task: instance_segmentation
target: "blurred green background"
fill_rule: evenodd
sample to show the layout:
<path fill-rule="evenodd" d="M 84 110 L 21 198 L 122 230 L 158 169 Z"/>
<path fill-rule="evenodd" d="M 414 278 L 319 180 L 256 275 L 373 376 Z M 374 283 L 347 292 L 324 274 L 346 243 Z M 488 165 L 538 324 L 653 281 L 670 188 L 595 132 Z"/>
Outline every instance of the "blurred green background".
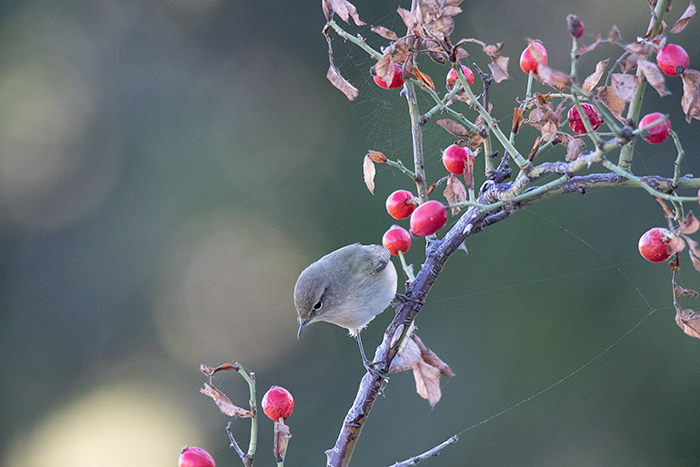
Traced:
<path fill-rule="evenodd" d="M 351 242 L 377 243 L 392 221 L 384 211 L 384 198 L 397 188 L 412 188 L 409 179 L 379 166 L 374 197 L 364 187 L 360 166 L 368 148 L 411 163 L 405 99 L 397 92 L 381 91 L 370 82 L 370 59 L 335 37 L 336 65 L 361 91 L 352 104 L 326 81 L 327 53 L 320 2 L 209 0 L 92 1 L 4 0 L 0 10 L 0 465 L 18 467 L 121 465 L 174 466 L 183 444 L 203 446 L 223 465 L 240 465 L 223 432 L 228 419 L 198 390 L 204 380 L 197 367 L 237 361 L 257 375 L 259 397 L 274 383 L 290 389 L 296 401 L 287 466 L 321 465 L 334 442 L 363 372 L 355 341 L 334 325 L 313 325 L 298 342 L 292 292 L 298 272 L 321 255 Z M 637 238 L 649 228 L 666 224 L 657 203 L 641 190 L 607 189 L 538 203 L 468 239 L 469 255 L 455 254 L 440 277 L 417 322 L 422 338 L 458 375 L 442 382 L 443 398 L 433 410 L 416 395 L 411 373 L 394 374 L 366 424 L 353 465 L 387 465 L 420 453 L 461 431 L 460 441 L 424 465 L 622 466 L 697 465 L 700 460 L 700 409 L 695 398 L 700 382 L 700 342 L 684 335 L 674 322 L 668 267 L 646 263 L 637 253 Z M 516 98 L 524 98 L 526 79 L 516 63 L 528 37 L 544 40 L 553 67 L 568 71 L 570 42 L 565 25 L 566 14 L 577 13 L 586 25 L 586 44 L 616 24 L 627 42 L 644 33 L 648 22 L 647 1 L 477 1 L 465 2 L 453 38 L 474 37 L 489 43 L 504 42 L 512 79 L 490 89 L 496 117 L 508 128 Z M 650 92 L 644 110 L 668 112 L 687 150 L 682 171 L 699 174 L 697 121 L 686 125 L 679 107 L 681 80 L 667 79 L 672 95 L 662 99 Z M 634 172 L 671 175 L 676 151 L 669 141 L 659 146 L 637 144 Z M 404 31 L 391 2 L 357 1 L 360 16 L 365 22 Z M 452 139 L 432 122 L 426 126 L 427 171 L 433 181 L 443 175 L 439 153 Z M 272 422 L 262 418 L 256 466 L 274 465 L 271 453 Z M 235 403 L 247 405 L 247 385 L 233 374 L 215 378 Z M 375 347 L 391 317 L 390 311 L 378 317 L 362 335 L 366 348 Z M 697 69 L 698 19 L 672 41 L 686 46 Z M 621 51 L 605 45 L 581 59 L 581 76 L 592 72 L 596 61 Z M 686 256 L 679 279 L 686 288 L 700 287 Z M 420 63 L 442 92 L 444 70 L 424 59 Z M 423 242 L 417 239 L 407 259 L 420 267 Z M 233 422 L 240 443 L 247 446 L 248 422 Z M 350 27 L 379 49 L 383 40 L 368 31 Z M 525 131 L 518 145 L 527 153 L 534 133 Z M 669 24 L 679 17 L 687 3 L 674 3 Z M 486 68 L 486 58 L 474 47 L 470 59 Z M 481 423 L 537 393 L 536 398 Z"/>

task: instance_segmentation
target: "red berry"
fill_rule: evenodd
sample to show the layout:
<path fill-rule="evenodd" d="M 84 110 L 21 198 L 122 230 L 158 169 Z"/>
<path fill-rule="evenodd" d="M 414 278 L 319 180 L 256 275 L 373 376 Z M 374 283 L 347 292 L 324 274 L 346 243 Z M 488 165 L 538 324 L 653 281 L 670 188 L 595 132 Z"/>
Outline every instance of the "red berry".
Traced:
<path fill-rule="evenodd" d="M 648 231 L 639 239 L 638 248 L 641 255 L 647 260 L 651 262 L 660 262 L 667 259 L 672 255 L 669 251 L 668 244 L 672 239 L 673 235 L 669 230 L 662 228 L 653 228 Z"/>
<path fill-rule="evenodd" d="M 397 226 L 393 226 L 384 233 L 382 240 L 382 244 L 385 248 L 389 249 L 392 255 L 398 255 L 398 251 L 406 252 L 409 250 L 412 242 L 409 232 L 404 228 Z"/>
<path fill-rule="evenodd" d="M 375 83 L 380 87 L 384 89 L 396 89 L 402 87 L 404 82 L 402 77 L 403 71 L 401 66 L 397 64 L 394 65 L 395 68 L 393 77 L 391 82 L 389 85 L 376 74 L 373 74 L 373 78 Z"/>
<path fill-rule="evenodd" d="M 603 121 L 600 115 L 593 105 L 586 103 L 582 103 L 581 106 L 591 125 L 593 130 L 597 130 L 602 125 Z M 579 133 L 587 133 L 587 132 L 581 117 L 578 112 L 577 108 L 574 105 L 568 112 L 569 125 L 572 130 Z"/>
<path fill-rule="evenodd" d="M 667 45 L 658 52 L 656 59 L 658 65 L 662 72 L 668 76 L 678 76 L 689 67 L 689 57 L 686 51 L 680 46 L 673 44 Z"/>
<path fill-rule="evenodd" d="M 699 188 L 697 195 L 699 199 L 700 197 L 700 189 Z M 698 202 L 700 205 L 700 198 Z"/>
<path fill-rule="evenodd" d="M 263 412 L 273 421 L 277 421 L 281 418 L 285 420 L 292 414 L 294 407 L 294 400 L 290 392 L 284 388 L 277 386 L 273 386 L 264 394 L 262 401 Z"/>
<path fill-rule="evenodd" d="M 533 56 L 529 45 L 522 53 L 520 59 L 520 66 L 523 71 L 527 74 L 532 70 L 537 75 L 537 68 L 539 64 L 537 60 Z M 540 63 L 546 66 L 548 59 L 548 57 L 546 49 L 542 43 L 538 41 L 533 41 L 532 44 L 540 53 L 542 55 Z"/>
<path fill-rule="evenodd" d="M 447 221 L 447 212 L 446 208 L 441 202 L 434 201 L 428 201 L 418 207 L 411 216 L 410 221 L 410 229 L 413 234 L 419 236 L 425 236 L 432 235 L 445 225 Z"/>
<path fill-rule="evenodd" d="M 179 458 L 179 467 L 215 467 L 215 462 L 212 456 L 204 449 L 197 447 L 189 447 L 185 446 L 181 451 Z"/>
<path fill-rule="evenodd" d="M 665 141 L 670 134 L 671 128 L 670 120 L 663 114 L 659 112 L 653 112 L 645 116 L 640 120 L 639 125 L 640 128 L 644 127 L 660 119 L 664 119 L 664 121 L 647 130 L 642 131 L 642 138 L 647 142 L 651 144 L 659 144 Z"/>
<path fill-rule="evenodd" d="M 397 190 L 388 197 L 386 201 L 386 208 L 388 212 L 393 218 L 398 220 L 408 218 L 417 206 L 412 193 L 406 190 Z"/>
<path fill-rule="evenodd" d="M 447 89 L 451 91 L 456 83 L 458 83 L 459 79 L 457 73 L 454 69 L 450 69 L 447 75 L 446 80 L 446 85 Z M 474 74 L 467 66 L 461 65 L 462 71 L 469 87 L 473 84 L 474 80 Z M 460 88 L 463 93 L 463 90 L 460 86 Z"/>
<path fill-rule="evenodd" d="M 471 158 L 473 162 L 474 156 L 469 149 L 465 147 L 463 148 L 453 144 L 444 150 L 442 156 L 442 161 L 446 169 L 451 173 L 456 174 L 460 174 L 464 173 L 466 165 L 470 158 Z"/>

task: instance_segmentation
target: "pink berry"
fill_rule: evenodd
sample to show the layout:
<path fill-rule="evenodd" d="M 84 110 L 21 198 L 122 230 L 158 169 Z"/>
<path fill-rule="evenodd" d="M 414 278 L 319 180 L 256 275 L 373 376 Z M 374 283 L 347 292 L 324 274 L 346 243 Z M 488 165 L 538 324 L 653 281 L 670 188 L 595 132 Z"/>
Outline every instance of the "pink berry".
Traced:
<path fill-rule="evenodd" d="M 467 147 L 460 147 L 454 144 L 444 150 L 442 156 L 442 161 L 446 169 L 451 173 L 456 174 L 460 174 L 464 173 L 466 164 L 469 162 L 469 158 L 473 163 L 474 156 Z"/>
<path fill-rule="evenodd" d="M 661 262 L 669 258 L 671 255 L 668 248 L 668 244 L 674 235 L 668 230 L 663 228 L 653 228 L 648 231 L 639 239 L 638 248 L 641 255 L 647 260 L 651 262 Z"/>
<path fill-rule="evenodd" d="M 537 69 L 539 65 L 538 61 L 534 58 L 530 49 L 529 45 L 522 53 L 520 59 L 520 66 L 523 71 L 528 75 L 531 70 L 537 75 Z M 546 49 L 542 43 L 538 41 L 533 41 L 532 44 L 540 53 L 542 56 L 541 60 L 541 64 L 546 65 L 548 60 L 548 57 Z"/>
<path fill-rule="evenodd" d="M 446 85 L 447 89 L 451 91 L 455 85 L 459 80 L 457 73 L 454 69 L 450 69 L 447 75 L 446 80 Z M 461 65 L 462 72 L 470 88 L 474 81 L 474 74 L 467 66 Z M 461 91 L 464 90 L 460 87 Z"/>
<path fill-rule="evenodd" d="M 597 130 L 602 125 L 603 121 L 600 115 L 593 105 L 586 103 L 582 103 L 581 106 L 591 125 L 593 130 Z M 572 130 L 578 133 L 587 133 L 587 131 L 575 105 L 568 112 L 569 125 Z"/>
<path fill-rule="evenodd" d="M 656 57 L 657 63 L 662 72 L 668 76 L 678 76 L 684 72 L 689 66 L 689 57 L 686 51 L 680 46 L 673 44 L 667 45 L 659 51 Z"/>
<path fill-rule="evenodd" d="M 277 421 L 281 418 L 285 420 L 292 414 L 294 407 L 294 399 L 289 391 L 279 386 L 272 386 L 264 395 L 261 403 L 264 412 L 272 421 Z"/>
<path fill-rule="evenodd" d="M 197 447 L 189 447 L 185 446 L 181 451 L 179 458 L 179 467 L 215 467 L 215 462 L 212 456 L 204 449 Z"/>
<path fill-rule="evenodd" d="M 663 114 L 659 112 L 654 112 L 644 116 L 639 123 L 639 127 L 642 128 L 660 119 L 664 119 L 664 121 L 647 130 L 642 131 L 642 138 L 647 142 L 651 144 L 659 144 L 665 141 L 670 134 L 671 128 L 670 120 Z"/>
<path fill-rule="evenodd" d="M 393 226 L 384 233 L 382 240 L 382 244 L 385 248 L 389 249 L 392 255 L 398 255 L 399 250 L 404 253 L 409 250 L 412 242 L 409 232 L 404 228 L 397 226 Z"/>
<path fill-rule="evenodd" d="M 384 89 L 396 89 L 402 87 L 404 82 L 402 77 L 403 73 L 403 70 L 401 66 L 397 64 L 394 65 L 395 68 L 393 77 L 391 83 L 387 85 L 387 83 L 383 80 L 376 74 L 373 75 L 374 82 L 380 87 Z"/>
<path fill-rule="evenodd" d="M 413 234 L 419 236 L 425 236 L 432 235 L 445 225 L 447 221 L 447 212 L 446 208 L 441 202 L 434 201 L 428 201 L 417 207 L 411 216 L 410 221 L 410 229 Z"/>
<path fill-rule="evenodd" d="M 397 190 L 388 197 L 386 201 L 386 207 L 387 211 L 393 218 L 398 220 L 408 218 L 417 206 L 413 195 L 410 191 L 404 190 Z"/>
<path fill-rule="evenodd" d="M 569 32 L 572 37 L 577 39 L 582 37 L 584 33 L 584 25 L 582 21 L 574 14 L 567 15 L 567 27 Z"/>

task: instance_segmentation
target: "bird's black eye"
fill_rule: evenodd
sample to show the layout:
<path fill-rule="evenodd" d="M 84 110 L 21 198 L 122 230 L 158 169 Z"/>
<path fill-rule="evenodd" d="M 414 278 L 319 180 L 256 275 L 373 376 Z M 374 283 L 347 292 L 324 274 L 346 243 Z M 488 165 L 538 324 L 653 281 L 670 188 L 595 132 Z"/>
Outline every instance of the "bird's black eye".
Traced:
<path fill-rule="evenodd" d="M 322 308 L 323 303 L 320 300 L 314 304 L 313 307 L 313 311 L 317 311 Z"/>

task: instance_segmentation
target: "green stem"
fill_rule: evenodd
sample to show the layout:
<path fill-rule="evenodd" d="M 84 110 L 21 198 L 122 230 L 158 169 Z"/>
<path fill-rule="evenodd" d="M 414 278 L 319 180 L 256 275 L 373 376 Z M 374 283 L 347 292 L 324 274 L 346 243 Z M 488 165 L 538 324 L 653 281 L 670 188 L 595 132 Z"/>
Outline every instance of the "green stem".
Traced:
<path fill-rule="evenodd" d="M 249 403 L 253 416 L 251 419 L 251 430 L 249 446 L 247 456 L 252 459 L 255 455 L 257 444 L 257 406 L 256 399 L 255 376 L 252 371 L 249 375 L 243 367 L 239 367 L 238 372 L 244 379 L 247 383 L 249 387 L 250 397 Z"/>
<path fill-rule="evenodd" d="M 421 116 L 418 108 L 417 99 L 415 92 L 415 87 L 412 81 L 405 82 L 406 95 L 411 123 L 411 128 L 413 147 L 414 169 L 414 181 L 416 184 L 418 196 L 421 204 L 428 200 L 426 179 L 425 174 L 422 134 Z"/>
<path fill-rule="evenodd" d="M 671 135 L 678 152 L 677 158 L 674 162 L 674 175 L 672 185 L 675 188 L 677 186 L 680 178 L 680 168 L 681 162 L 684 156 L 684 151 L 682 147 L 681 143 L 675 131 L 671 130 Z"/>
<path fill-rule="evenodd" d="M 408 265 L 405 259 L 403 251 L 399 250 L 398 253 L 399 258 L 402 265 L 402 267 L 409 281 L 409 282 L 413 282 L 415 279 L 415 275 L 414 275 L 412 267 Z"/>
<path fill-rule="evenodd" d="M 384 162 L 385 163 L 391 167 L 395 168 L 401 171 L 407 175 L 414 181 L 416 177 L 415 173 L 410 170 L 405 166 L 401 160 L 394 161 L 390 159 L 387 158 Z"/>
<path fill-rule="evenodd" d="M 637 123 L 641 110 L 646 84 L 642 70 L 638 67 L 636 75 L 642 78 L 640 83 L 636 90 L 628 109 L 627 119 Z M 658 34 L 662 26 L 662 20 L 668 6 L 669 0 L 658 0 L 650 21 L 650 25 L 648 29 L 651 33 L 648 37 L 653 38 Z M 631 171 L 635 141 L 636 140 L 632 140 L 623 147 L 620 153 L 618 164 L 621 169 L 625 171 Z"/>
<path fill-rule="evenodd" d="M 368 45 L 363 38 L 354 36 L 343 30 L 332 18 L 327 24 L 332 27 L 339 36 L 363 49 L 366 52 L 375 59 L 378 60 L 382 57 L 382 53 L 375 50 Z"/>

